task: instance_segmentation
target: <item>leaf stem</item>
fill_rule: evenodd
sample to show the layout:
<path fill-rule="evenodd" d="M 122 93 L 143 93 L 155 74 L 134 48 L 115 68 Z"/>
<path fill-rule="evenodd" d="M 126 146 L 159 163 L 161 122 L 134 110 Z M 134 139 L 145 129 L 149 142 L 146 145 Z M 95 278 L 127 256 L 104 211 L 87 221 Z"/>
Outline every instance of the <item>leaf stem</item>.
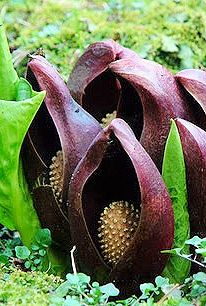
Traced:
<path fill-rule="evenodd" d="M 72 270 L 73 270 L 74 275 L 78 274 L 77 273 L 77 271 L 74 258 L 74 253 L 76 250 L 76 246 L 73 246 L 72 250 L 70 251 L 71 255 Z"/>
<path fill-rule="evenodd" d="M 173 286 L 167 293 L 168 294 L 166 294 L 155 304 L 160 305 L 161 305 L 169 296 L 175 289 L 180 289 L 184 287 L 184 285 L 181 285 L 177 284 Z"/>

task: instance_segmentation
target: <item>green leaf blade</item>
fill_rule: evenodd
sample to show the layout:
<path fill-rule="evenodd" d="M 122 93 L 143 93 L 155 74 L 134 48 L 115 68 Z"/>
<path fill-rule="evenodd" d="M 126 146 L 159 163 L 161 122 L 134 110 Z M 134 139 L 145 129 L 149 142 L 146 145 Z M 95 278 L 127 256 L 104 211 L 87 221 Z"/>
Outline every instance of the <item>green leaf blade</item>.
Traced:
<path fill-rule="evenodd" d="M 1 111 L 0 116 L 0 124 L 1 128 L 0 139 L 0 171 L 1 175 L 0 180 L 0 223 L 12 230 L 17 229 L 20 233 L 23 243 L 28 246 L 32 241 L 37 229 L 40 227 L 38 218 L 33 205 L 31 196 L 28 190 L 27 184 L 24 177 L 20 157 L 20 152 L 22 143 L 28 129 L 32 121 L 44 98 L 45 94 L 44 91 L 36 94 L 32 97 L 22 101 L 10 101 L 0 100 L 0 107 Z"/>
<path fill-rule="evenodd" d="M 174 121 L 172 120 L 171 128 L 166 144 L 163 161 L 163 167 L 162 174 L 164 181 L 166 185 L 172 201 L 173 205 L 175 224 L 175 228 L 173 248 L 182 248 L 186 240 L 189 239 L 190 231 L 189 216 L 187 206 L 186 172 L 185 167 L 184 158 L 180 138 L 177 127 Z M 184 281 L 188 274 L 190 269 L 190 262 L 178 256 L 171 255 L 169 259 L 163 272 L 163 276 L 169 278 L 171 282 L 176 283 L 180 283 Z M 190 246 L 186 245 L 183 250 L 183 254 L 189 254 L 189 247 Z"/>
<path fill-rule="evenodd" d="M 18 76 L 13 66 L 12 60 L 12 56 L 11 56 L 8 43 L 5 32 L 4 26 L 0 16 L 0 99 L 5 100 L 15 100 L 16 97 L 17 87 L 19 80 Z"/>

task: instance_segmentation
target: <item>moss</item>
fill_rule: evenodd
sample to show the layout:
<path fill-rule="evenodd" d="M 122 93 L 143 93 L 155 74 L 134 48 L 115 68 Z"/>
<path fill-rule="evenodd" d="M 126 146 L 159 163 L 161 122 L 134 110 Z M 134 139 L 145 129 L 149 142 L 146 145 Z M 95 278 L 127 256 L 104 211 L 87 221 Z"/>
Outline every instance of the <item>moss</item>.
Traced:
<path fill-rule="evenodd" d="M 43 305 L 41 306 L 49 305 L 49 299 L 52 293 L 58 286 L 62 281 L 61 279 L 52 275 L 47 275 L 46 273 L 38 272 L 24 272 L 19 270 L 7 271 L 1 266 L 0 277 L 0 305 Z"/>
<path fill-rule="evenodd" d="M 35 52 L 38 48 L 43 47 L 48 59 L 57 66 L 64 77 L 66 79 L 78 57 L 83 51 L 87 45 L 95 41 L 111 37 L 125 46 L 131 48 L 139 53 L 144 57 L 158 62 L 175 71 L 185 68 L 205 66 L 206 62 L 206 51 L 204 47 L 206 36 L 206 4 L 202 1 L 184 0 L 138 1 L 113 0 L 105 1 L 89 0 L 79 1 L 64 0 L 58 1 L 51 0 L 43 1 L 39 0 L 35 2 L 28 0 L 12 0 L 3 2 L 7 3 L 7 11 L 6 20 L 9 35 L 13 49 L 25 49 L 31 53 Z M 165 37 L 171 39 L 176 46 L 176 52 L 169 43 L 166 48 L 163 46 Z"/>

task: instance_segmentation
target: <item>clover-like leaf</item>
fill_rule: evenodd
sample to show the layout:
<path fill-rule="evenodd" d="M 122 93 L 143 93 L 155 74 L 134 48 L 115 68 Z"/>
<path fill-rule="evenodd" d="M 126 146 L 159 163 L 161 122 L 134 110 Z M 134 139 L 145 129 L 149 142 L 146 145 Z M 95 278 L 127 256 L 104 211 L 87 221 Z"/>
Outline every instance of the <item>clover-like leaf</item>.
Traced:
<path fill-rule="evenodd" d="M 17 258 L 24 260 L 28 258 L 31 252 L 30 251 L 26 246 L 16 246 L 15 249 L 16 254 Z"/>
<path fill-rule="evenodd" d="M 203 237 L 203 239 L 197 236 L 196 236 L 192 237 L 192 238 L 185 241 L 185 243 L 193 246 L 197 247 L 202 244 L 201 243 L 204 239 Z"/>
<path fill-rule="evenodd" d="M 39 229 L 36 234 L 35 237 L 36 242 L 40 245 L 44 247 L 46 247 L 50 246 L 52 241 L 51 236 L 50 230 L 48 229 Z"/>
<path fill-rule="evenodd" d="M 119 294 L 119 290 L 117 289 L 113 283 L 108 283 L 108 284 L 101 286 L 100 287 L 101 292 L 105 294 L 109 297 L 113 296 L 117 296 Z"/>

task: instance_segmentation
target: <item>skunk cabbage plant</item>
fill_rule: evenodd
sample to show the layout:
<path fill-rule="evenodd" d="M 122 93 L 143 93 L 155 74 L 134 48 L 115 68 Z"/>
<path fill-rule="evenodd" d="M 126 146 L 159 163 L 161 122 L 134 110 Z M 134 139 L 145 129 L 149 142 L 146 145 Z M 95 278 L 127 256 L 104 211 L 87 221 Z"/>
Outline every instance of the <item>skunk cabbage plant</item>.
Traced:
<path fill-rule="evenodd" d="M 27 78 L 36 90 L 40 89 L 46 90 L 47 94 L 45 100 L 32 123 L 25 141 L 22 155 L 24 160 L 24 167 L 33 196 L 35 206 L 40 220 L 44 227 L 49 227 L 55 242 L 65 251 L 70 249 L 73 243 L 81 245 L 78 249 L 80 267 L 83 265 L 91 275 L 91 268 L 96 279 L 124 279 L 124 288 L 133 270 L 129 288 L 134 290 L 138 282 L 144 279 L 152 279 L 153 275 L 161 272 L 167 260 L 167 256 L 160 253 L 161 250 L 171 248 L 173 242 L 174 224 L 171 200 L 159 172 L 153 162 L 137 140 L 128 125 L 122 120 L 116 121 L 107 128 L 103 130 L 97 121 L 72 99 L 66 86 L 54 68 L 43 58 L 39 56 L 34 56 L 28 65 Z M 116 254 L 105 246 L 99 238 L 104 224 L 100 224 L 106 210 L 112 207 L 121 213 L 114 221 L 119 223 L 123 236 L 116 243 Z M 122 255 L 127 254 L 125 246 L 130 245 L 130 240 L 134 240 L 132 251 L 128 249 L 128 253 L 130 257 L 130 271 Z M 154 187 L 151 179 L 150 172 L 154 172 L 157 181 Z M 145 252 L 148 252 L 148 261 L 142 266 Z M 34 166 L 31 170 L 30 163 L 31 157 L 34 161 Z M 140 263 L 134 268 L 137 255 Z M 153 227 L 146 227 L 153 220 Z M 129 273 L 123 277 L 127 268 Z M 119 268 L 115 267 L 119 260 Z M 111 240 L 111 247 L 115 242 Z M 78 196 L 79 202 L 74 198 Z M 117 232 L 115 239 L 118 240 Z"/>
<path fill-rule="evenodd" d="M 27 246 L 32 242 L 35 232 L 40 226 L 50 229 L 55 249 L 61 251 L 58 256 L 68 254 L 74 244 L 77 248 L 76 257 L 76 266 L 99 281 L 115 281 L 124 295 L 136 292 L 138 283 L 152 280 L 155 276 L 162 273 L 173 280 L 180 282 L 187 276 L 190 266 L 179 259 L 170 257 L 162 251 L 183 245 L 190 233 L 205 236 L 205 207 L 206 135 L 205 108 L 206 72 L 199 70 L 182 71 L 175 76 L 162 66 L 154 62 L 142 59 L 135 52 L 123 47 L 111 40 L 95 43 L 88 48 L 78 61 L 69 78 L 68 88 L 55 68 L 43 57 L 38 55 L 31 56 L 26 75 L 27 80 L 19 79 L 13 68 L 5 35 L 0 26 L 0 120 L 1 124 L 0 145 L 0 222 L 11 229 L 17 229 L 20 233 L 23 241 Z M 101 122 L 111 121 L 104 129 Z"/>
<path fill-rule="evenodd" d="M 138 283 L 151 280 L 155 275 L 162 273 L 173 280 L 181 282 L 188 274 L 191 265 L 171 256 L 168 262 L 167 255 L 160 252 L 173 247 L 180 247 L 189 236 L 190 230 L 187 206 L 187 187 L 189 196 L 193 185 L 185 183 L 189 168 L 184 146 L 182 151 L 178 129 L 173 121 L 171 132 L 165 150 L 165 145 L 169 132 L 171 119 L 178 117 L 189 120 L 203 128 L 205 124 L 203 107 L 179 81 L 178 76 L 174 76 L 159 64 L 142 59 L 132 51 L 122 47 L 112 41 L 107 41 L 91 45 L 79 60 L 71 74 L 68 84 L 73 96 L 79 104 L 74 101 L 68 89 L 56 70 L 42 56 L 33 56 L 28 65 L 27 78 L 35 90 L 45 90 L 47 94 L 32 123 L 25 139 L 22 154 L 24 168 L 39 219 L 43 226 L 51 229 L 53 239 L 64 252 L 68 252 L 73 245 L 77 246 L 77 264 L 79 268 L 100 281 L 107 280 L 115 281 L 125 294 L 135 292 Z M 114 119 L 105 129 L 100 126 L 102 118 L 115 110 L 115 116 L 123 119 Z M 159 171 L 162 167 L 164 148 L 163 181 Z M 192 204 L 188 202 L 189 214 L 193 214 Z M 199 232 L 193 225 L 191 225 L 192 233 Z M 185 174 L 184 156 L 186 160 L 186 172 Z M 30 167 L 31 158 L 35 163 Z"/>
<path fill-rule="evenodd" d="M 42 225 L 50 229 L 55 242 L 61 242 L 59 247 L 68 251 L 70 244 L 70 235 L 67 217 L 67 195 L 68 185 L 72 174 L 77 164 L 86 151 L 92 141 L 101 129 L 99 123 L 73 100 L 64 82 L 54 68 L 41 56 L 34 56 L 28 65 L 27 78 L 36 90 L 46 90 L 47 94 L 44 101 L 30 127 L 28 133 L 23 150 L 24 163 L 24 167 L 30 188 L 33 194 L 34 204 Z M 31 170 L 31 158 L 34 162 L 33 166 Z"/>
<path fill-rule="evenodd" d="M 157 166 L 161 170 L 162 161 L 165 143 L 169 132 L 170 123 L 170 119 L 178 117 L 197 123 L 202 127 L 206 127 L 203 113 L 201 108 L 197 107 L 179 85 L 174 76 L 164 67 L 154 62 L 146 60 L 132 54 L 125 48 L 120 47 L 116 42 L 110 41 L 103 41 L 91 45 L 80 58 L 77 62 L 68 80 L 68 85 L 73 95 L 81 105 L 99 120 L 104 117 L 109 113 L 115 112 L 116 116 L 125 120 L 132 128 L 137 138 L 152 158 Z M 110 54 L 113 53 L 113 60 Z M 113 90 L 110 92 L 110 85 Z M 107 50 L 107 53 L 102 51 Z M 96 49 L 98 52 L 96 56 Z"/>
<path fill-rule="evenodd" d="M 38 217 L 37 211 L 35 209 L 33 203 L 32 195 L 29 189 L 22 163 L 21 152 L 22 143 L 31 123 L 35 116 L 45 96 L 45 91 L 38 92 L 34 91 L 27 80 L 18 77 L 16 72 L 13 67 L 12 60 L 4 30 L 3 24 L 0 25 L 0 116 L 0 125 L 1 125 L 0 140 L 0 223 L 9 229 L 18 231 L 22 241 L 29 249 L 36 241 L 37 232 L 42 226 Z M 67 265 L 64 256 L 59 257 L 58 251 L 51 247 L 48 251 L 44 261 L 44 265 L 43 269 L 48 270 L 48 260 L 50 267 L 53 272 L 62 273 Z M 30 160 L 31 166 L 34 160 Z"/>
<path fill-rule="evenodd" d="M 135 288 L 140 281 L 152 279 L 153 275 L 161 273 L 167 259 L 159 252 L 165 248 L 171 247 L 173 242 L 174 229 L 172 203 L 160 174 L 150 157 L 137 140 L 129 126 L 122 119 L 115 119 L 109 126 L 99 133 L 77 167 L 70 182 L 68 197 L 69 204 L 68 209 L 70 227 L 72 238 L 78 246 L 78 251 L 80 262 L 85 269 L 97 277 L 101 275 L 116 281 L 119 286 Z"/>

